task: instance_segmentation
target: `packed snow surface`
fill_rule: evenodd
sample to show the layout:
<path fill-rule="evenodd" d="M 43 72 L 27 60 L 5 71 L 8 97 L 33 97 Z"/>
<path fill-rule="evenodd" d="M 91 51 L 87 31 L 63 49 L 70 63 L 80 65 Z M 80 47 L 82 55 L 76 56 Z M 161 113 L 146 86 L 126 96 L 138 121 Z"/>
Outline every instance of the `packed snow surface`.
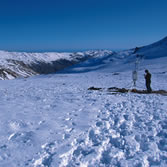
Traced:
<path fill-rule="evenodd" d="M 106 89 L 113 86 L 129 88 L 132 87 L 131 70 L 134 66 L 134 62 L 128 59 L 128 61 L 121 58 L 127 55 L 123 52 L 116 61 L 109 59 L 100 59 L 100 65 L 97 60 L 92 68 L 90 60 L 84 63 L 57 74 L 44 75 L 23 79 L 0 81 L 0 128 L 0 167 L 7 167 L 83 167 L 143 167 L 156 166 L 167 167 L 167 96 L 152 94 L 145 94 L 145 95 L 129 93 L 121 94 L 113 94 Z M 145 68 L 148 68 L 152 74 L 152 87 L 154 90 L 161 89 L 167 89 L 166 79 L 167 75 L 167 65 L 166 67 L 167 57 L 156 59 L 142 60 L 140 64 L 137 88 L 145 89 L 144 72 Z M 105 88 L 101 91 L 91 91 L 87 89 L 92 86 Z"/>

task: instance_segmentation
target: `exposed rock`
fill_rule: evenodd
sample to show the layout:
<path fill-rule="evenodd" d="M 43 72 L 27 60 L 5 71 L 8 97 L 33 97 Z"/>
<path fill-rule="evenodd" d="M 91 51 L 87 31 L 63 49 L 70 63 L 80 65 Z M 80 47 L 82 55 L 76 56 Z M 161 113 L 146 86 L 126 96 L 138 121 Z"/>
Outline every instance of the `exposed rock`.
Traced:
<path fill-rule="evenodd" d="M 127 92 L 131 93 L 146 94 L 159 94 L 167 96 L 167 91 L 165 90 L 154 90 L 151 92 L 147 92 L 147 90 L 143 90 L 133 89 L 127 89 L 123 88 L 111 87 L 112 88 L 108 88 L 107 91 L 114 93 L 129 93 Z M 104 90 L 104 88 L 101 88 L 92 87 L 88 88 L 88 90 Z"/>

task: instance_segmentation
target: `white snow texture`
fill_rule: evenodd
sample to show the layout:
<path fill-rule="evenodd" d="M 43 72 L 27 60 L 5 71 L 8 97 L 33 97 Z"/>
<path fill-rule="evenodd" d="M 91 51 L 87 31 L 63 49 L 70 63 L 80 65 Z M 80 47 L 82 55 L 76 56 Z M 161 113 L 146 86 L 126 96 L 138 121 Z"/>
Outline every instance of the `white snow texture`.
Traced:
<path fill-rule="evenodd" d="M 28 78 L 0 81 L 0 137 L 0 167 L 103 167 L 147 167 L 154 166 L 167 167 L 167 96 L 152 94 L 147 94 L 121 93 L 113 94 L 106 89 L 110 87 L 117 87 L 132 88 L 131 78 L 136 55 L 133 50 L 120 52 L 111 56 L 100 55 L 96 57 L 62 71 L 56 74 L 40 75 Z M 137 89 L 145 89 L 144 70 L 148 68 L 152 75 L 152 90 L 167 89 L 166 79 L 167 75 L 167 54 L 165 57 L 160 48 L 158 58 L 152 51 L 150 47 L 158 52 L 155 48 L 158 45 L 152 45 L 139 49 L 138 54 L 142 54 L 138 70 Z M 91 91 L 87 89 L 91 86 L 105 88 L 101 91 Z"/>

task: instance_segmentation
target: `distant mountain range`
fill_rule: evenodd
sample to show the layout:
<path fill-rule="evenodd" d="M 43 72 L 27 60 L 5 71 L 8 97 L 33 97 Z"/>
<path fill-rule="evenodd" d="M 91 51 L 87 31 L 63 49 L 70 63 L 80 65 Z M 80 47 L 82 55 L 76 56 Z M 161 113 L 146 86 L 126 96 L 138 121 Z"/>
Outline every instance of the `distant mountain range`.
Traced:
<path fill-rule="evenodd" d="M 44 74 L 54 73 L 58 71 L 62 70 L 73 65 L 76 65 L 80 63 L 80 66 L 89 66 L 90 69 L 96 69 L 95 67 L 97 64 L 99 69 L 105 62 L 106 64 L 108 60 L 109 62 L 118 61 L 118 59 L 126 59 L 127 64 L 131 59 L 133 59 L 137 56 L 139 56 L 145 59 L 153 59 L 163 57 L 167 57 L 167 37 L 165 37 L 165 38 L 161 40 L 150 45 L 145 46 L 127 50 L 125 51 L 115 52 L 106 50 L 90 51 L 71 53 L 57 53 L 53 52 L 43 53 L 34 53 L 18 52 L 14 52 L 0 51 L 0 78 L 1 80 L 8 79 L 12 79 L 22 77 L 27 77 L 35 75 Z M 82 63 L 80 62 L 85 62 L 86 60 L 86 63 Z"/>
<path fill-rule="evenodd" d="M 58 71 L 73 65 L 84 61 L 91 58 L 96 58 L 94 57 L 100 56 L 102 57 L 107 54 L 107 55 L 111 55 L 114 53 L 111 51 L 88 51 L 84 52 L 68 53 L 56 53 L 52 52 L 48 53 L 34 53 L 18 52 L 14 52 L 0 51 L 0 78 L 1 80 L 8 79 L 12 79 L 22 77 L 27 77 L 40 74 L 45 74 L 54 73 Z"/>

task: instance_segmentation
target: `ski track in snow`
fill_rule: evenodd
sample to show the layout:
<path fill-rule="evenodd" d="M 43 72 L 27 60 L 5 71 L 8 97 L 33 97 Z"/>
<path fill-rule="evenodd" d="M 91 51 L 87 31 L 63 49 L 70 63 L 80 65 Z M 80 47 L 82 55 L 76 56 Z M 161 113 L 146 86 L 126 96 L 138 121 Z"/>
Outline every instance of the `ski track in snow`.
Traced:
<path fill-rule="evenodd" d="M 17 167 L 21 166 L 36 167 L 73 167 L 77 166 L 86 167 L 139 167 L 160 166 L 165 167 L 167 164 L 167 135 L 166 96 L 156 95 L 119 94 L 113 95 L 106 91 L 88 91 L 87 88 L 93 85 L 104 87 L 115 86 L 118 76 L 114 76 L 94 73 L 88 74 L 65 74 L 41 76 L 28 79 L 24 79 L 9 81 L 4 81 L 0 83 L 0 89 L 1 93 L 0 102 L 0 106 L 1 128 L 0 132 L 1 136 L 0 145 L 0 166 L 7 167 Z M 116 84 L 121 85 L 121 80 Z M 115 79 L 110 81 L 111 77 Z"/>

